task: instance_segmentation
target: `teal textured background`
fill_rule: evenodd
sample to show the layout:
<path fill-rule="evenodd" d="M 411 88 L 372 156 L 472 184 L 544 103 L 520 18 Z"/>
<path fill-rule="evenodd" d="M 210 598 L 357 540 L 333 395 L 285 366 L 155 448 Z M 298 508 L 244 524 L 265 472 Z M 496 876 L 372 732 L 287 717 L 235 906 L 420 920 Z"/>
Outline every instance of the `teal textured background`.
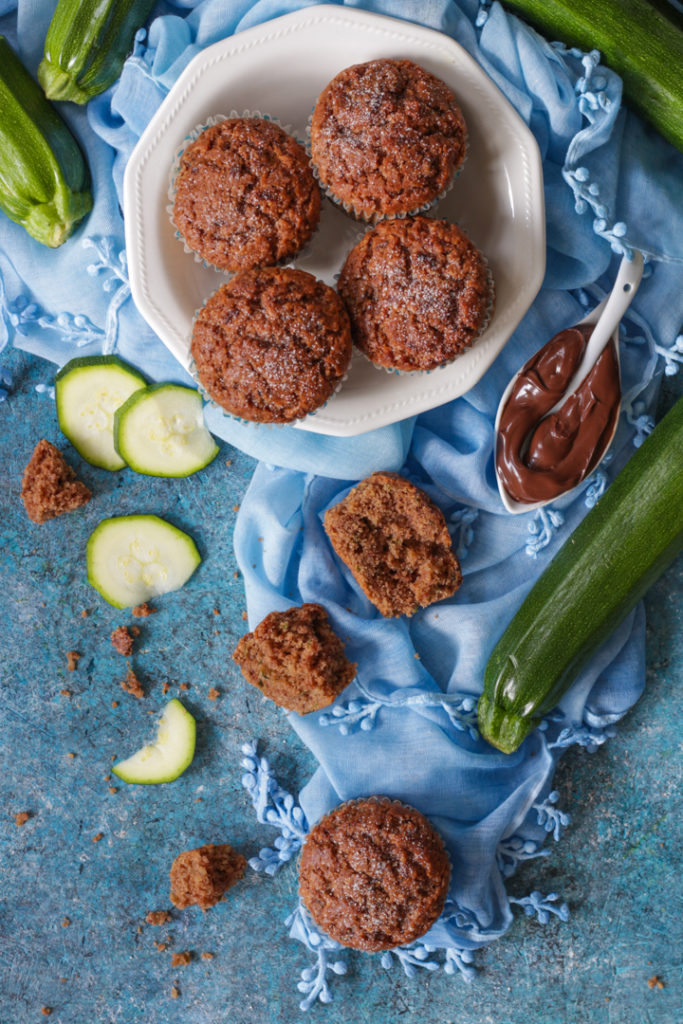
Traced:
<path fill-rule="evenodd" d="M 290 730 L 282 714 L 243 682 L 230 657 L 245 627 L 244 596 L 231 546 L 235 513 L 255 463 L 225 446 L 212 466 L 188 480 L 173 481 L 102 472 L 82 462 L 58 431 L 53 401 L 34 386 L 52 381 L 52 366 L 12 350 L 2 360 L 14 377 L 14 391 L 0 407 L 0 721 L 3 725 L 0 758 L 0 1024 L 42 1021 L 41 1006 L 51 1007 L 55 1023 L 289 1024 L 302 1018 L 296 984 L 310 954 L 286 936 L 283 920 L 296 903 L 296 867 L 291 862 L 273 879 L 252 873 L 212 911 L 173 911 L 172 924 L 154 928 L 143 923 L 147 910 L 168 908 L 168 870 L 178 851 L 206 842 L 231 842 L 248 857 L 273 841 L 274 831 L 257 823 L 241 781 L 240 746 L 257 737 L 284 785 L 295 793 L 313 771 L 315 761 Z M 648 595 L 648 680 L 644 696 L 607 745 L 591 756 L 574 747 L 563 759 L 556 780 L 561 806 L 573 820 L 549 858 L 532 861 L 507 884 L 511 895 L 556 891 L 570 904 L 572 919 L 543 926 L 520 916 L 505 938 L 477 955 L 478 980 L 472 985 L 440 973 L 408 980 L 398 967 L 386 973 L 375 956 L 349 954 L 349 975 L 334 982 L 335 1003 L 313 1006 L 307 1020 L 329 1024 L 380 1022 L 479 1024 L 673 1024 L 683 1018 L 680 817 L 681 626 L 681 563 L 668 571 Z M 127 666 L 108 641 L 114 626 L 137 621 L 106 604 L 85 580 L 84 548 L 89 533 L 103 517 L 140 512 L 159 513 L 194 536 L 205 561 L 185 589 L 155 602 L 159 613 L 145 620 L 132 662 L 149 695 L 139 702 L 119 687 Z M 153 718 L 171 696 L 180 696 L 198 719 L 198 751 L 192 766 L 176 784 L 135 788 L 106 777 L 113 759 L 133 752 L 153 731 Z M 22 470 L 40 436 L 57 443 L 95 495 L 86 509 L 38 527 L 28 521 L 19 498 Z M 171 968 L 171 954 L 186 949 L 196 954 L 190 966 Z M 82 655 L 76 673 L 66 671 L 66 652 L 75 648 Z M 682 389 L 675 378 L 662 400 L 660 415 Z M 26 809 L 33 817 L 18 829 L 13 816 Z M 216 703 L 207 698 L 211 685 L 222 691 Z M 655 974 L 665 987 L 647 986 Z"/>

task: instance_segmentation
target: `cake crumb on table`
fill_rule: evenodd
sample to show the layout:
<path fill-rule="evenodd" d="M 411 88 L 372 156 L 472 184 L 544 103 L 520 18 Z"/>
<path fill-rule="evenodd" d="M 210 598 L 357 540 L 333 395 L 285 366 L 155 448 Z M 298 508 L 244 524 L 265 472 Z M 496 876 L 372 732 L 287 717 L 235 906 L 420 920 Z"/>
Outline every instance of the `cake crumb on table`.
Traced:
<path fill-rule="evenodd" d="M 87 609 L 83 609 L 80 614 L 81 618 L 85 619 L 86 618 L 88 617 L 89 613 Z"/>
<path fill-rule="evenodd" d="M 208 692 L 208 696 L 210 700 L 215 701 L 219 698 L 220 692 L 217 688 L 211 687 Z"/>
<path fill-rule="evenodd" d="M 168 947 L 168 942 L 164 942 L 154 941 L 154 945 L 158 952 L 164 952 Z"/>
<path fill-rule="evenodd" d="M 157 612 L 157 609 L 153 607 L 146 602 L 132 608 L 132 615 L 136 617 L 147 617 Z"/>
<path fill-rule="evenodd" d="M 71 923 L 71 921 L 68 917 L 64 917 L 61 923 L 62 927 L 69 927 Z"/>
<path fill-rule="evenodd" d="M 118 792 L 118 791 L 117 787 L 112 786 L 108 786 L 108 791 L 110 794 L 114 794 Z"/>
<path fill-rule="evenodd" d="M 67 670 L 71 672 L 76 671 L 78 662 L 81 657 L 80 652 L 73 650 L 72 651 L 68 651 L 66 655 L 67 659 Z"/>
<path fill-rule="evenodd" d="M 75 472 L 66 462 L 61 452 L 44 438 L 37 443 L 23 475 L 21 495 L 28 517 L 35 523 L 42 524 L 58 516 L 82 506 L 89 502 L 92 496 L 88 487 L 76 478 Z"/>
<path fill-rule="evenodd" d="M 188 691 L 190 688 L 190 684 L 185 682 L 183 682 L 179 684 L 179 689 L 182 691 Z"/>
<path fill-rule="evenodd" d="M 654 975 L 648 979 L 647 984 L 650 989 L 662 989 L 665 987 L 664 983 L 658 975 Z"/>
<path fill-rule="evenodd" d="M 146 697 L 142 685 L 129 664 L 125 680 L 121 681 L 121 686 L 124 691 L 131 694 L 139 699 Z"/>
<path fill-rule="evenodd" d="M 204 910 L 216 904 L 227 890 L 243 877 L 247 863 L 246 859 L 238 853 L 228 844 L 207 844 L 198 848 L 182 852 L 175 858 L 170 871 L 171 892 L 170 897 L 173 904 L 180 909 L 193 905 L 198 905 Z"/>
<path fill-rule="evenodd" d="M 71 691 L 67 689 L 61 689 L 60 692 L 61 695 L 69 699 L 72 695 L 72 691 Z"/>
<path fill-rule="evenodd" d="M 155 926 L 160 926 L 171 921 L 172 917 L 170 912 L 166 910 L 149 911 L 145 918 L 146 923 Z"/>
<path fill-rule="evenodd" d="M 110 638 L 112 645 L 116 651 L 125 657 L 130 657 L 133 651 L 133 644 L 134 638 L 131 632 L 125 625 L 119 625 L 112 633 Z"/>
<path fill-rule="evenodd" d="M 192 953 L 189 951 L 184 951 L 182 952 L 173 953 L 171 965 L 174 967 L 179 966 L 186 966 L 192 961 Z"/>
<path fill-rule="evenodd" d="M 98 842 L 104 837 L 104 833 L 100 832 L 97 833 L 97 834 L 92 837 L 92 841 L 94 842 Z"/>
<path fill-rule="evenodd" d="M 29 811 L 24 811 L 16 814 L 15 819 L 15 824 L 18 828 L 22 826 L 30 819 L 31 815 Z"/>
<path fill-rule="evenodd" d="M 173 985 L 171 989 L 171 998 L 175 999 L 179 997 L 180 993 L 179 988 L 175 985 Z"/>
<path fill-rule="evenodd" d="M 76 753 L 72 752 L 68 752 L 66 756 L 70 759 L 74 760 L 76 757 Z"/>
<path fill-rule="evenodd" d="M 115 700 L 112 700 L 111 704 L 112 708 L 116 708 L 119 706 L 119 702 Z"/>
<path fill-rule="evenodd" d="M 202 952 L 201 954 L 201 958 L 205 960 L 211 960 L 214 958 L 214 954 L 210 952 Z"/>
<path fill-rule="evenodd" d="M 52 1008 L 45 1006 L 44 1005 L 41 1009 L 41 1014 L 45 1016 L 49 1016 L 52 1012 Z"/>
<path fill-rule="evenodd" d="M 169 692 L 170 688 L 170 683 L 169 683 L 165 681 L 162 686 L 162 694 L 165 695 Z"/>

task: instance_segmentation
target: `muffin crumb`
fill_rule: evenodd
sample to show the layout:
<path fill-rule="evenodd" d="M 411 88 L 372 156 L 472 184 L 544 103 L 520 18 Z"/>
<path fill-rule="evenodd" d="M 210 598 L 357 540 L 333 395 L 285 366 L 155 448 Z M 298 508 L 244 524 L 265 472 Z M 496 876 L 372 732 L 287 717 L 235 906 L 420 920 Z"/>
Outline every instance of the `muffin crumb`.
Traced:
<path fill-rule="evenodd" d="M 104 836 L 104 832 L 99 832 L 92 837 L 92 842 L 96 843 L 101 841 L 101 840 Z"/>
<path fill-rule="evenodd" d="M 172 967 L 188 965 L 192 959 L 192 953 L 189 951 L 185 951 L 181 952 L 173 953 L 171 964 Z"/>
<path fill-rule="evenodd" d="M 211 687 L 208 692 L 208 696 L 210 700 L 215 701 L 219 698 L 220 694 L 219 690 L 213 687 Z"/>
<path fill-rule="evenodd" d="M 125 657 L 130 657 L 133 651 L 133 635 L 125 625 L 119 625 L 112 633 L 110 638 L 112 645 L 117 652 Z"/>
<path fill-rule="evenodd" d="M 31 817 L 31 813 L 27 811 L 23 811 L 15 814 L 15 823 L 16 827 L 22 827 Z"/>
<path fill-rule="evenodd" d="M 145 693 L 142 685 L 129 664 L 125 680 L 121 681 L 121 686 L 124 691 L 131 694 L 137 698 L 140 699 L 145 697 Z"/>
<path fill-rule="evenodd" d="M 159 910 L 157 911 L 152 911 L 148 912 L 145 918 L 145 922 L 153 926 L 160 926 L 172 921 L 172 916 L 170 912 L 166 910 Z"/>
<path fill-rule="evenodd" d="M 81 656 L 79 652 L 74 650 L 72 650 L 67 652 L 66 656 L 67 658 L 67 670 L 71 672 L 76 671 Z"/>
<path fill-rule="evenodd" d="M 183 852 L 177 856 L 172 865 L 170 874 L 171 886 L 171 902 L 180 909 L 193 905 L 198 905 L 204 910 L 216 904 L 227 890 L 243 877 L 247 863 L 244 857 L 227 844 L 207 844 L 201 847 Z"/>
<path fill-rule="evenodd" d="M 61 452 L 44 438 L 37 443 L 23 476 L 21 494 L 28 517 L 35 523 L 42 524 L 58 516 L 87 504 L 92 496 L 91 491 L 81 482 L 77 480 L 75 472 L 66 462 Z"/>
<path fill-rule="evenodd" d="M 153 607 L 146 602 L 132 608 L 131 612 L 134 617 L 147 617 L 157 612 L 157 609 Z"/>

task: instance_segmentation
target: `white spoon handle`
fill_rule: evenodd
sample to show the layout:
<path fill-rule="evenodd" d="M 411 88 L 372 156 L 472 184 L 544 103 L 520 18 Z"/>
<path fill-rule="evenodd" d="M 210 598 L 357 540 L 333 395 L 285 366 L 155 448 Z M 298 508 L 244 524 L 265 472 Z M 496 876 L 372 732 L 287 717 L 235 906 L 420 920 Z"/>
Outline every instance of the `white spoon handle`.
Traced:
<path fill-rule="evenodd" d="M 592 368 L 608 342 L 637 291 L 643 273 L 643 256 L 636 249 L 631 260 L 623 257 L 614 286 L 596 323 L 579 366 L 568 384 L 563 396 L 553 407 L 547 415 L 555 413 L 563 404 L 567 397 L 577 389 Z"/>

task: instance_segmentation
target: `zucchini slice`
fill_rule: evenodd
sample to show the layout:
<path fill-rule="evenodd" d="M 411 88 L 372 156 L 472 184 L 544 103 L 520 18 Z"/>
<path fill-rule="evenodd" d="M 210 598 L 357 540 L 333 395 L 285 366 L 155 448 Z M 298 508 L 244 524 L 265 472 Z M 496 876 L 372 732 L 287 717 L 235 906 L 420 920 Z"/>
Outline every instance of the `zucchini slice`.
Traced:
<path fill-rule="evenodd" d="M 136 370 L 115 356 L 95 356 L 70 360 L 57 374 L 55 380 L 56 406 L 60 429 L 84 459 L 93 465 L 112 471 L 121 470 L 126 464 L 114 448 L 114 415 L 117 409 L 135 392 L 146 386 L 146 381 Z"/>
<path fill-rule="evenodd" d="M 186 477 L 202 469 L 214 459 L 219 449 L 212 436 L 204 425 L 202 400 L 198 392 L 190 388 L 171 384 L 156 384 L 135 392 L 117 411 L 114 418 L 114 444 L 117 452 L 134 471 L 143 474 L 167 477 Z"/>
<path fill-rule="evenodd" d="M 134 607 L 156 596 L 181 588 L 200 564 L 201 558 L 194 542 L 190 536 L 155 515 L 135 515 L 109 518 L 101 522 L 91 534 L 87 544 L 87 565 L 88 581 L 109 603 L 118 608 Z"/>
<path fill-rule="evenodd" d="M 166 706 L 159 723 L 155 743 L 144 746 L 129 758 L 113 765 L 112 770 L 117 777 L 128 783 L 143 784 L 156 784 L 174 781 L 188 768 L 194 757 L 196 734 L 196 721 L 179 700 L 173 698 Z"/>

